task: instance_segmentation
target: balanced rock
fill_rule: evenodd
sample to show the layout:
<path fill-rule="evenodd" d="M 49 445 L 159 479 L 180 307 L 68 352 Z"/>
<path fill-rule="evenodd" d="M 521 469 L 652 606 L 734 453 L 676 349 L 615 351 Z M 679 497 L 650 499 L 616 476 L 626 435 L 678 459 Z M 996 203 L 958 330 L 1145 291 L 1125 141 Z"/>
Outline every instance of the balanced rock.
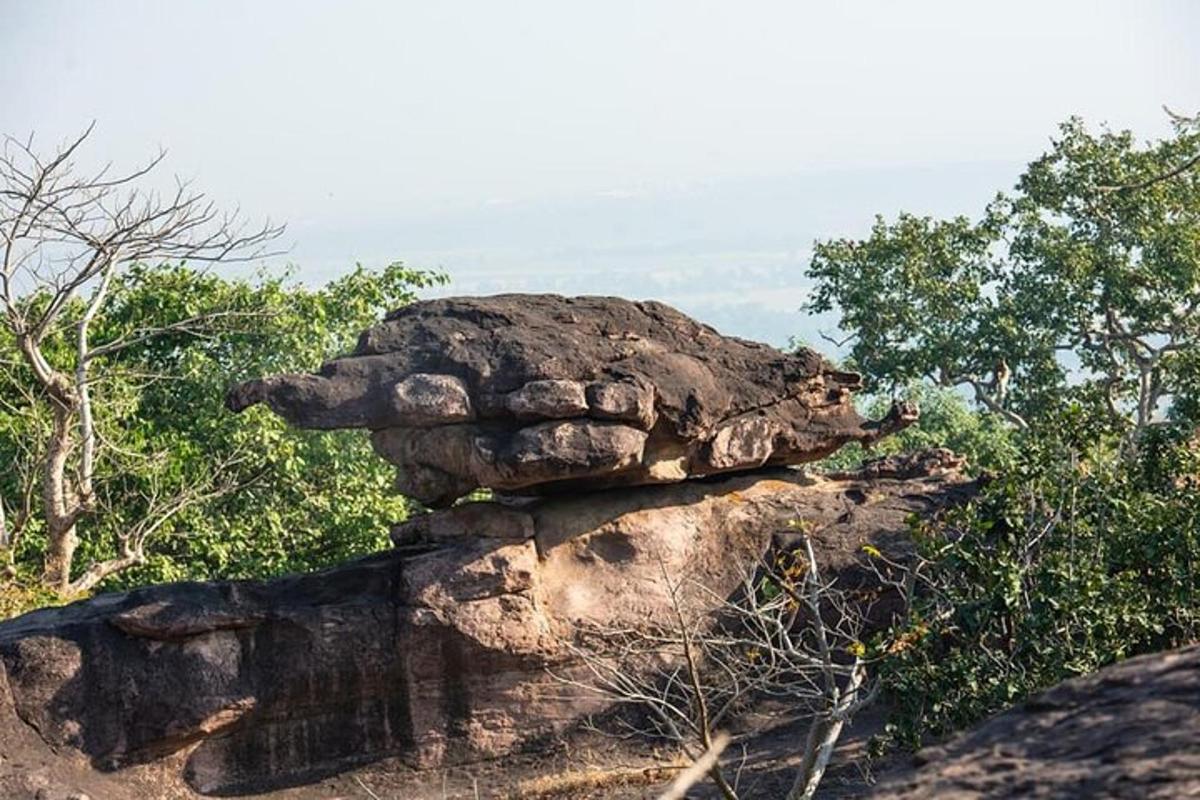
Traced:
<path fill-rule="evenodd" d="M 396 549 L 324 571 L 265 582 L 180 583 L 150 587 L 30 613 L 0 625 L 0 786 L 13 798 L 66 797 L 80 791 L 97 800 L 241 793 L 298 785 L 371 761 L 393 757 L 415 766 L 447 765 L 506 754 L 563 730 L 581 716 L 604 707 L 595 694 L 562 681 L 585 673 L 567 644 L 581 625 L 631 629 L 672 609 L 662 572 L 702 587 L 689 602 L 712 604 L 731 594 L 771 541 L 795 518 L 812 523 L 821 562 L 836 572 L 852 569 L 866 543 L 902 559 L 909 515 L 931 513 L 972 489 L 951 458 L 935 455 L 878 463 L 867 479 L 851 472 L 829 479 L 784 468 L 697 481 L 504 503 L 471 503 L 413 518 L 395 530 Z M 60 794 L 45 794 L 47 780 Z"/>
<path fill-rule="evenodd" d="M 811 349 L 787 354 L 762 344 L 724 336 L 660 302 L 631 302 L 617 298 L 512 295 L 423 301 L 401 308 L 362 335 L 353 354 L 326 363 L 317 374 L 273 376 L 235 386 L 226 399 L 233 411 L 263 402 L 295 425 L 312 428 L 368 428 L 376 451 L 398 467 L 398 489 L 431 506 L 443 506 L 479 487 L 515 494 L 680 481 L 690 477 L 818 460 L 851 441 L 869 443 L 915 420 L 915 409 L 898 405 L 886 419 L 868 423 L 855 412 L 850 394 L 861 385 L 858 375 L 837 370 Z"/>

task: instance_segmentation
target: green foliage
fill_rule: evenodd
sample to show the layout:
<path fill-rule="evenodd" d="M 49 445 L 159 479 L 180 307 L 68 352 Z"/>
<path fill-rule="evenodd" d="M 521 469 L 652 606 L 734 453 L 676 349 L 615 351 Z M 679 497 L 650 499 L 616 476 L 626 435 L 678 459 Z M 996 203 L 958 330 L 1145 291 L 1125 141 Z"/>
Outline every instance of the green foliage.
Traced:
<path fill-rule="evenodd" d="M 993 415 L 981 415 L 972 410 L 959 392 L 914 381 L 897 394 L 898 398 L 914 403 L 920 408 L 921 416 L 916 424 L 878 442 L 867 452 L 857 442 L 846 446 L 820 463 L 824 469 L 853 469 L 868 457 L 910 452 L 939 447 L 947 448 L 967 458 L 968 469 L 974 472 L 1002 470 L 1017 457 L 1016 433 Z M 892 402 L 890 397 L 874 394 L 860 404 L 862 413 L 869 418 L 878 419 L 886 415 Z"/>
<path fill-rule="evenodd" d="M 183 266 L 136 266 L 119 277 L 92 329 L 95 344 L 138 339 L 141 331 L 200 316 L 215 315 L 203 329 L 170 331 L 135 342 L 94 365 L 97 424 L 103 457 L 96 467 L 100 508 L 82 519 L 77 569 L 115 554 L 117 533 L 139 523 L 166 499 L 196 486 L 228 487 L 170 517 L 153 534 L 147 562 L 107 579 L 105 589 L 176 579 L 259 577 L 326 566 L 385 546 L 389 525 L 407 515 L 406 503 L 391 490 L 392 470 L 370 454 L 366 438 L 353 432 L 309 432 L 290 429 L 280 418 L 259 407 L 235 416 L 222 406 L 226 389 L 238 381 L 273 373 L 316 369 L 324 360 L 352 349 L 358 332 L 377 321 L 382 313 L 414 300 L 415 290 L 442 282 L 442 276 L 412 270 L 398 263 L 377 271 L 361 268 L 318 289 L 296 285 L 283 276 L 260 275 L 254 280 L 227 279 Z M 0 492 L 12 520 L 20 517 L 21 498 L 33 491 L 33 513 L 26 517 L 15 550 L 7 554 L 20 575 L 35 575 L 45 541 L 36 507 L 37 469 L 48 423 L 46 410 L 9 339 L 0 341 L 0 463 L 12 465 L 0 473 Z M 57 364 L 70 364 L 70 321 L 46 343 L 47 354 Z"/>
<path fill-rule="evenodd" d="M 1140 145 L 1129 132 L 1090 131 L 1076 118 L 1064 123 L 1050 151 L 1029 165 L 1011 193 L 998 195 L 979 218 L 935 219 L 906 214 L 891 222 L 878 218 L 866 239 L 819 242 L 808 274 L 817 281 L 812 310 L 838 310 L 853 343 L 846 366 L 863 372 L 874 397 L 866 412 L 879 417 L 891 396 L 906 395 L 923 409 L 919 425 L 877 445 L 883 453 L 937 444 L 958 450 L 996 476 L 970 505 L 917 525 L 923 587 L 902 624 L 873 645 L 889 651 L 880 668 L 896 712 L 890 728 L 893 739 L 911 747 L 956 731 L 1049 685 L 1128 656 L 1194 641 L 1200 633 L 1200 580 L 1200 443 L 1194 433 L 1200 412 L 1200 133 L 1194 121 L 1179 119 L 1174 137 Z M 972 397 L 980 414 L 968 411 L 963 398 Z M 844 464 L 856 453 L 835 455 Z"/>
<path fill-rule="evenodd" d="M 61 603 L 62 599 L 54 592 L 42 586 L 36 576 L 25 573 L 13 567 L 8 572 L 0 586 L 0 620 L 7 619 L 32 609 Z"/>
<path fill-rule="evenodd" d="M 1078 405 L 1037 436 L 1022 436 L 1020 458 L 974 502 L 940 520 L 921 523 L 916 531 L 925 559 L 925 588 L 890 641 L 904 642 L 881 667 L 896 713 L 890 728 L 895 739 L 910 747 L 946 735 L 1068 677 L 1090 672 L 1121 658 L 1196 641 L 1200 627 L 1200 459 L 1184 428 L 1153 430 L 1139 449 L 1136 466 L 1117 456 L 1109 440 L 1096 436 L 1096 422 Z"/>
<path fill-rule="evenodd" d="M 945 220 L 902 214 L 892 223 L 878 217 L 867 239 L 818 242 L 808 274 L 817 283 L 810 309 L 841 312 L 841 327 L 854 337 L 850 361 L 867 376 L 869 390 L 889 391 L 917 380 L 969 389 L 980 406 L 1020 427 L 1039 418 L 1054 418 L 1069 400 L 1092 403 L 1115 423 L 1143 429 L 1169 404 L 1182 409 L 1196 406 L 1196 352 L 1200 337 L 1200 169 L 1181 169 L 1200 156 L 1200 132 L 1183 120 L 1172 138 L 1139 146 L 1130 132 L 1089 131 L 1078 118 L 1064 123 L 1050 151 L 1029 165 L 1011 194 L 997 196 L 977 221 L 962 217 Z"/>

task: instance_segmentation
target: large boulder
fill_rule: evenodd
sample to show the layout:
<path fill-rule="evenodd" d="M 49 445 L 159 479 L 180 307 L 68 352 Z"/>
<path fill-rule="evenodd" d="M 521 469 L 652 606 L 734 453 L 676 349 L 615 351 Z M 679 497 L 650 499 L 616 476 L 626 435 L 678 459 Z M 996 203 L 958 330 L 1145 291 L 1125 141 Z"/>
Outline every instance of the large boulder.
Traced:
<path fill-rule="evenodd" d="M 1060 685 L 1019 706 L 994 717 L 944 745 L 919 751 L 916 765 L 884 780 L 871 797 L 880 800 L 922 800 L 935 797 L 950 800 L 1036 800 L 1058 798 L 1161 800 L 1200 796 L 1200 644 L 1179 650 L 1135 658 Z"/>
<path fill-rule="evenodd" d="M 886 419 L 869 423 L 856 414 L 850 394 L 860 386 L 859 376 L 838 370 L 812 350 L 784 353 L 765 345 L 727 337 L 665 305 L 614 298 L 515 295 L 423 301 L 401 308 L 362 335 L 354 354 L 326 363 L 317 374 L 272 376 L 234 387 L 226 401 L 236 411 L 262 402 L 297 426 L 316 428 L 368 428 L 377 452 L 398 466 L 397 488 L 432 507 L 445 506 L 479 486 L 517 494 L 678 481 L 691 477 L 818 460 L 850 441 L 869 443 L 915 420 L 915 410 L 899 404 Z"/>
<path fill-rule="evenodd" d="M 785 468 L 676 484 L 615 489 L 584 496 L 557 496 L 519 503 L 471 503 L 413 519 L 395 530 L 396 549 L 326 571 L 265 582 L 182 583 L 151 587 L 31 613 L 0 625 L 0 785 L 17 797 L 52 797 L 11 788 L 53 778 L 63 797 L 85 788 L 94 800 L 173 795 L 168 786 L 222 795 L 304 783 L 370 761 L 395 756 L 415 766 L 446 765 L 505 754 L 559 732 L 599 705 L 596 696 L 559 680 L 578 668 L 565 644 L 580 626 L 635 627 L 670 610 L 661 572 L 689 577 L 712 592 L 697 592 L 694 603 L 728 596 L 774 536 L 785 536 L 791 519 L 806 520 L 817 535 L 821 561 L 836 570 L 851 568 L 864 543 L 903 558 L 908 516 L 931 512 L 971 490 L 955 460 L 937 452 L 925 458 L 883 461 L 868 473 L 820 477 Z M 136 788 L 152 780 L 162 790 L 157 796 Z M 30 740 L 48 747 L 30 756 Z"/>

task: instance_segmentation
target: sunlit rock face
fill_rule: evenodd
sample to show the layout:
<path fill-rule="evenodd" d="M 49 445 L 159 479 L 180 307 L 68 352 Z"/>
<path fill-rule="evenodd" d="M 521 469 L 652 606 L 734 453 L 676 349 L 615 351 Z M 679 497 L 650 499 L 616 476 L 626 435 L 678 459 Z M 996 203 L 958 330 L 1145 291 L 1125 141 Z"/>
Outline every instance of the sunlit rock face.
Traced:
<path fill-rule="evenodd" d="M 149 782 L 158 796 L 227 795 L 301 784 L 378 759 L 394 758 L 421 768 L 503 756 L 558 734 L 604 705 L 595 693 L 568 679 L 587 675 L 573 644 L 582 626 L 633 631 L 671 615 L 677 600 L 711 619 L 773 545 L 787 549 L 796 518 L 816 531 L 818 558 L 837 580 L 885 610 L 876 573 L 855 565 L 865 543 L 899 560 L 908 552 L 907 521 L 912 513 L 930 513 L 973 492 L 957 458 L 944 451 L 878 461 L 865 472 L 815 476 L 784 466 L 819 459 L 851 440 L 868 443 L 913 421 L 916 411 L 899 405 L 881 422 L 864 422 L 851 405 L 858 376 L 838 371 L 810 350 L 790 354 L 720 334 L 661 304 L 545 295 L 507 295 L 416 302 L 363 334 L 353 355 L 327 363 L 317 374 L 268 377 L 233 388 L 226 401 L 234 411 L 263 402 L 294 424 L 313 428 L 366 427 L 377 453 L 397 465 L 397 488 L 431 506 L 446 506 L 480 486 L 496 490 L 496 500 L 456 505 L 411 518 L 393 530 L 395 549 L 321 572 L 266 581 L 194 583 L 157 586 L 29 614 L 0 625 L 0 791 L 43 799 L 48 786 L 124 800 L 154 795 L 137 788 L 100 794 L 100 778 L 135 788 Z M 3 756 L 18 746 L 44 765 L 33 771 Z M 664 575 L 695 589 L 667 592 Z"/>
<path fill-rule="evenodd" d="M 913 421 L 914 410 L 898 406 L 885 421 L 867 423 L 854 410 L 851 394 L 861 384 L 857 375 L 837 370 L 811 349 L 786 354 L 768 346 L 725 336 L 663 304 L 606 297 L 562 297 L 554 295 L 503 295 L 418 302 L 390 314 L 383 323 L 363 333 L 354 354 L 326 363 L 317 374 L 272 376 L 240 385 L 229 393 L 228 405 L 237 411 L 262 401 L 293 424 L 313 428 L 369 428 L 376 451 L 397 466 L 397 489 L 433 507 L 445 506 L 478 487 L 519 494 L 681 481 L 691 477 L 818 460 L 850 441 L 870 442 Z"/>
<path fill-rule="evenodd" d="M 662 575 L 685 576 L 696 591 L 684 599 L 704 612 L 732 593 L 772 541 L 786 547 L 790 520 L 803 519 L 819 530 L 818 558 L 839 581 L 872 580 L 858 565 L 864 543 L 900 560 L 908 553 L 907 520 L 969 496 L 975 486 L 959 472 L 959 461 L 936 451 L 921 458 L 890 459 L 865 472 L 818 478 L 784 468 L 696 481 L 534 499 L 516 504 L 471 503 L 413 518 L 393 530 L 396 549 L 317 573 L 266 581 L 188 583 L 157 586 L 34 612 L 0 625 L 0 753 L 11 753 L 18 737 L 39 739 L 47 749 L 33 751 L 64 798 L 81 789 L 98 798 L 240 794 L 305 783 L 368 762 L 394 756 L 415 767 L 443 766 L 502 756 L 561 732 L 583 715 L 603 709 L 596 694 L 560 680 L 585 674 L 568 644 L 582 625 L 626 630 L 670 614 L 673 607 Z M 29 764 L 0 758 L 0 790 L 8 778 L 28 777 Z M 155 789 L 101 790 L 95 782 L 108 777 L 133 788 L 151 780 Z M 14 791 L 4 797 L 44 797 Z"/>

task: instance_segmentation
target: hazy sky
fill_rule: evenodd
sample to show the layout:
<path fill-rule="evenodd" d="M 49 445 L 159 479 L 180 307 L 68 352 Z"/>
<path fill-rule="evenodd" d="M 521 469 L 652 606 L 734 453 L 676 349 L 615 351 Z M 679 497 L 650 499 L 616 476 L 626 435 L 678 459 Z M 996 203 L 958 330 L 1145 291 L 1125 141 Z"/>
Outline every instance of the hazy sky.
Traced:
<path fill-rule="evenodd" d="M 399 259 L 449 270 L 459 292 L 525 288 L 657 295 L 713 317 L 746 305 L 739 332 L 778 339 L 778 331 L 755 328 L 753 309 L 790 314 L 802 297 L 804 251 L 814 238 L 860 229 L 875 212 L 905 207 L 935 213 L 974 210 L 1044 148 L 1057 123 L 1073 113 L 1152 136 L 1166 132 L 1162 103 L 1193 113 L 1200 105 L 1200 3 L 1136 1 L 872 2 L 420 2 L 183 2 L 0 0 L 5 23 L 0 30 L 0 130 L 53 143 L 96 119 L 92 157 L 130 165 L 162 146 L 170 150 L 168 169 L 189 177 L 220 201 L 289 223 L 290 257 L 308 278 L 324 277 L 354 262 Z"/>

